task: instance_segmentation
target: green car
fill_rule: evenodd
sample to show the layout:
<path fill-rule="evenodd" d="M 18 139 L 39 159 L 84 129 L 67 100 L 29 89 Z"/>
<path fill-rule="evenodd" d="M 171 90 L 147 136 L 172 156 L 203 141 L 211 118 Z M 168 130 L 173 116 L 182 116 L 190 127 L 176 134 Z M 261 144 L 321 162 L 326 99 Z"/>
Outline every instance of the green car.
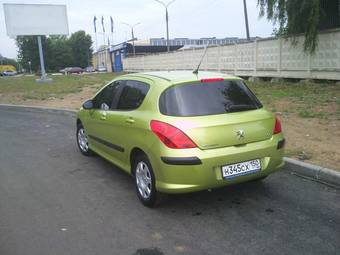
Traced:
<path fill-rule="evenodd" d="M 189 71 L 171 71 L 127 74 L 118 77 L 105 86 L 91 99 L 84 103 L 77 116 L 77 142 L 81 153 L 85 155 L 98 154 L 133 176 L 138 197 L 145 206 L 153 206 L 162 193 L 182 193 L 200 191 L 253 180 L 259 180 L 278 170 L 283 164 L 283 149 L 285 141 L 279 120 L 270 112 L 264 109 L 260 102 L 240 78 L 219 73 L 205 72 L 193 73 Z"/>

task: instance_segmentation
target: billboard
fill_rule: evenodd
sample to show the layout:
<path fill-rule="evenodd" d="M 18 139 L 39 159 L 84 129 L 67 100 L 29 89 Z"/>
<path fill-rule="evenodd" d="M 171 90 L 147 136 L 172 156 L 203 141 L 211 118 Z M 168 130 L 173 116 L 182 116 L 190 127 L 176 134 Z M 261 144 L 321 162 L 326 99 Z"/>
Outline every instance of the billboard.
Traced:
<path fill-rule="evenodd" d="M 28 35 L 68 35 L 69 32 L 67 16 L 66 5 L 35 4 L 8 4 L 3 4 L 4 10 L 6 27 L 8 36 L 12 37 Z"/>

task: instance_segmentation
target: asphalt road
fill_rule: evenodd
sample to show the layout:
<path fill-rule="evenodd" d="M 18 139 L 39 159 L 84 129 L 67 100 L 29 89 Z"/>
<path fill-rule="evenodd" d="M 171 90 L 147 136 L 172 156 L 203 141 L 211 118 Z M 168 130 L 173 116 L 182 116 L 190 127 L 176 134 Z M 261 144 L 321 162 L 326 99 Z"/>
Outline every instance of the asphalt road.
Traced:
<path fill-rule="evenodd" d="M 0 255 L 6 255 L 101 254 L 129 254 L 151 255 L 166 254 L 302 254 L 340 254 L 340 190 L 309 180 L 295 176 L 284 170 L 271 176 L 261 183 L 251 183 L 215 190 L 186 195 L 171 196 L 156 209 L 149 209 L 142 206 L 136 197 L 132 179 L 126 174 L 99 157 L 84 157 L 77 150 L 75 139 L 75 119 L 73 114 L 14 108 L 0 107 Z"/>

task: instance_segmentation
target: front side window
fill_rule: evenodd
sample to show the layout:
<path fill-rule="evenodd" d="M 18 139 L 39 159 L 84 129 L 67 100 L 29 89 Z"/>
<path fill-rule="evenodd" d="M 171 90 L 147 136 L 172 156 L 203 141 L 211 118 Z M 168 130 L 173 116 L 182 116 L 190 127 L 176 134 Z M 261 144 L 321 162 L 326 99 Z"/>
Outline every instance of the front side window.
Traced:
<path fill-rule="evenodd" d="M 162 93 L 159 102 L 160 112 L 165 115 L 174 116 L 198 116 L 219 114 L 257 109 L 263 107 L 254 95 L 242 81 L 238 80 L 222 80 L 224 81 L 210 82 L 197 82 L 177 85 L 169 88 Z"/>
<path fill-rule="evenodd" d="M 137 109 L 142 103 L 149 89 L 149 85 L 143 82 L 131 80 L 126 80 L 124 86 L 122 89 L 117 108 L 119 110 L 130 110 Z"/>
<path fill-rule="evenodd" d="M 123 81 L 116 81 L 108 85 L 98 94 L 96 96 L 93 100 L 94 107 L 95 109 L 108 110 L 113 108 L 114 100 L 117 95 L 118 92 L 120 87 L 123 85 L 122 82 Z"/>

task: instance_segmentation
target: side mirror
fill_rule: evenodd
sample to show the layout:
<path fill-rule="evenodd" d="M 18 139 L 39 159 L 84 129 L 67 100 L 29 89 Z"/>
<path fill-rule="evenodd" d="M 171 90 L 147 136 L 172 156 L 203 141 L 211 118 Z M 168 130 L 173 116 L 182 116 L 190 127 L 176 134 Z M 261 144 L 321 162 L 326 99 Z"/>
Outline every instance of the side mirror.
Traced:
<path fill-rule="evenodd" d="M 85 102 L 84 103 L 82 107 L 87 110 L 92 109 L 93 109 L 94 105 L 93 106 L 93 101 L 92 100 L 88 100 Z"/>

